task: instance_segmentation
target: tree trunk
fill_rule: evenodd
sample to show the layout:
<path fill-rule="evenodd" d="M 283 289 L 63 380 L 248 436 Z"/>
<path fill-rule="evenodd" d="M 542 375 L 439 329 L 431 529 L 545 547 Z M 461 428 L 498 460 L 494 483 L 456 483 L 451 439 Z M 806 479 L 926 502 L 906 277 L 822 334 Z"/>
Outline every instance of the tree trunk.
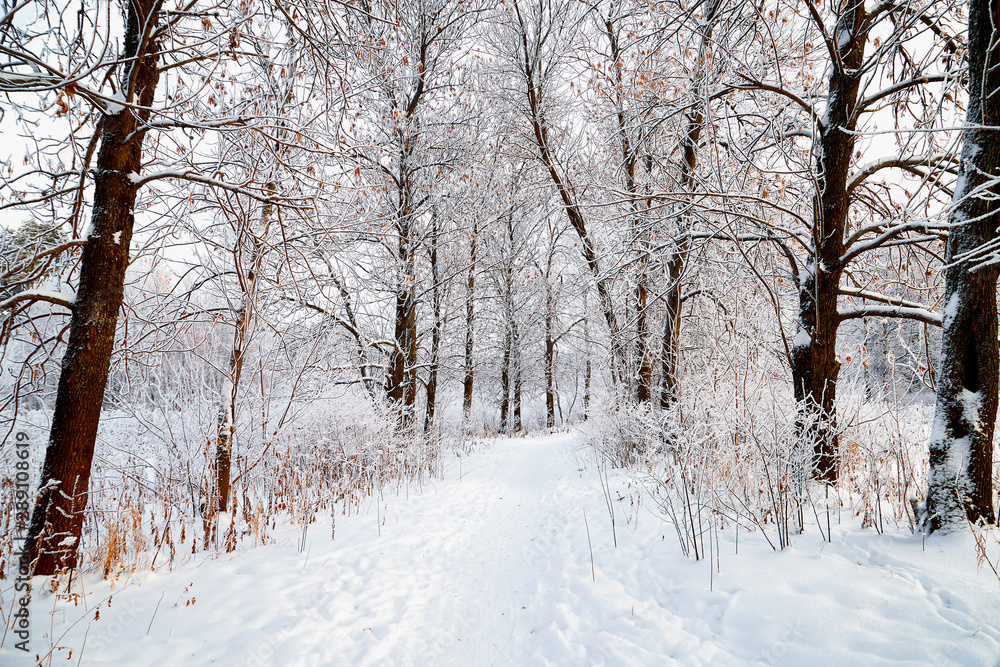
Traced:
<path fill-rule="evenodd" d="M 546 400 L 546 427 L 552 429 L 555 425 L 555 399 L 554 376 L 554 356 L 555 344 L 552 331 L 553 321 L 551 288 L 547 284 L 545 324 L 545 338 L 544 343 L 545 347 L 544 368 Z"/>
<path fill-rule="evenodd" d="M 512 432 L 518 432 L 522 430 L 522 371 L 521 366 L 519 333 L 516 320 L 511 320 L 511 327 L 512 332 L 511 341 L 511 356 L 510 354 L 511 367 L 510 374 L 513 381 Z"/>
<path fill-rule="evenodd" d="M 394 324 L 394 346 L 389 358 L 386 386 L 387 397 L 397 413 L 397 423 L 402 430 L 409 430 L 413 425 L 416 397 L 417 325 L 415 290 L 416 282 L 415 231 L 412 227 L 415 223 L 407 161 L 409 142 L 401 139 L 405 147 L 399 175 L 400 186 L 398 214 L 396 221 L 398 237 L 397 258 L 399 265 L 396 288 L 396 300 Z"/>
<path fill-rule="evenodd" d="M 433 423 L 436 406 L 436 396 L 438 383 L 440 346 L 444 324 L 442 316 L 442 296 L 440 284 L 440 274 L 438 260 L 438 247 L 440 230 L 436 211 L 432 211 L 432 226 L 430 264 L 432 285 L 431 292 L 433 322 L 432 329 L 428 379 L 426 389 L 426 403 L 425 410 L 424 431 L 428 433 Z"/>
<path fill-rule="evenodd" d="M 394 339 L 395 345 L 390 355 L 386 394 L 397 413 L 398 425 L 405 430 L 412 426 L 415 397 L 415 378 L 417 342 L 416 329 L 416 312 L 412 281 L 404 280 L 396 295 Z M 415 274 L 412 255 L 405 260 L 408 275 Z"/>
<path fill-rule="evenodd" d="M 668 279 L 664 325 L 661 347 L 660 405 L 662 409 L 669 409 L 678 399 L 681 324 L 683 297 L 682 279 L 691 246 L 689 234 L 691 226 L 690 214 L 685 211 L 680 216 L 678 240 L 667 261 Z M 712 0 L 707 6 L 699 48 L 699 63 L 693 79 L 694 104 L 686 119 L 686 130 L 682 140 L 683 156 L 679 178 L 680 192 L 689 193 L 694 189 L 700 138 L 705 122 L 703 110 L 704 84 L 703 64 L 707 61 L 707 53 L 720 0 Z"/>
<path fill-rule="evenodd" d="M 837 302 L 839 275 L 831 276 L 820 270 L 813 273 L 807 273 L 799 291 L 800 306 L 798 324 L 799 330 L 791 354 L 794 395 L 798 408 L 796 425 L 800 438 L 811 446 L 813 451 L 813 472 L 816 478 L 827 483 L 836 483 L 838 474 L 837 464 L 839 441 L 836 422 L 836 387 L 840 366 L 836 356 L 836 338 L 838 325 Z"/>
<path fill-rule="evenodd" d="M 636 350 L 635 354 L 638 365 L 636 376 L 636 400 L 641 404 L 647 404 L 652 400 L 653 388 L 652 362 L 649 347 L 650 330 L 648 312 L 649 278 L 645 257 L 640 262 L 636 290 Z"/>
<path fill-rule="evenodd" d="M 667 262 L 667 273 L 669 282 L 665 299 L 666 306 L 661 351 L 660 407 L 667 410 L 676 402 L 678 389 L 679 341 L 681 314 L 681 275 L 685 256 L 675 250 Z"/>
<path fill-rule="evenodd" d="M 506 322 L 503 351 L 501 374 L 502 395 L 501 402 L 501 431 L 508 434 L 521 430 L 521 381 L 519 343 L 519 335 L 513 301 L 513 274 L 509 271 L 506 277 L 505 312 Z"/>
<path fill-rule="evenodd" d="M 585 317 L 583 322 L 585 343 L 585 353 L 586 359 L 585 364 L 584 387 L 583 405 L 584 409 L 584 421 L 588 420 L 590 416 L 591 382 L 592 372 L 592 365 L 590 351 L 589 320 Z M 585 313 L 587 310 L 587 302 L 586 295 L 584 295 L 584 305 Z"/>
<path fill-rule="evenodd" d="M 837 482 L 839 441 L 837 433 L 835 398 L 840 365 L 836 357 L 837 330 L 840 322 L 837 310 L 837 301 L 843 269 L 842 261 L 850 203 L 848 179 L 855 143 L 856 109 L 870 21 L 862 2 L 844 6 L 831 40 L 839 49 L 841 63 L 831 66 L 826 112 L 817 124 L 818 134 L 816 177 L 818 188 L 814 201 L 811 247 L 811 255 L 799 277 L 799 307 L 796 336 L 790 357 L 794 395 L 798 406 L 797 429 L 800 437 L 813 451 L 812 470 L 816 478 L 830 484 Z"/>
<path fill-rule="evenodd" d="M 511 429 L 510 409 L 511 403 L 511 380 L 510 373 L 511 365 L 512 335 L 509 325 L 505 332 L 502 361 L 500 384 L 501 382 L 500 431 L 503 433 L 509 433 Z"/>
<path fill-rule="evenodd" d="M 996 305 L 998 272 L 996 263 L 973 271 L 961 256 L 996 241 L 1000 216 L 997 202 L 1000 192 L 995 180 L 1000 174 L 1000 140 L 994 127 L 1000 124 L 1000 109 L 995 98 L 1000 94 L 1000 49 L 996 27 L 1000 15 L 1000 0 L 970 0 L 969 21 L 969 69 L 970 93 L 958 183 L 955 192 L 948 246 L 941 358 L 934 423 L 929 446 L 929 484 L 927 507 L 930 531 L 957 529 L 967 521 L 994 523 L 992 500 L 993 437 L 998 399 L 998 329 Z"/>
<path fill-rule="evenodd" d="M 40 487 L 25 546 L 36 575 L 48 575 L 76 567 L 89 486 L 91 467 L 120 308 L 123 300 L 125 277 L 134 222 L 134 210 L 137 188 L 129 176 L 140 172 L 144 130 L 140 125 L 147 121 L 159 76 L 157 44 L 144 35 L 143 27 L 157 25 L 160 0 L 136 0 L 127 4 L 125 44 L 123 63 L 127 63 L 122 89 L 135 91 L 133 102 L 140 107 L 103 115 L 100 122 L 101 141 L 94 178 L 94 201 L 91 232 L 83 249 L 77 295 L 73 305 L 69 336 L 60 376 L 51 431 L 41 474 Z"/>
<path fill-rule="evenodd" d="M 470 261 L 467 286 L 465 348 L 465 357 L 463 387 L 463 416 L 467 421 L 471 412 L 473 395 L 474 381 L 473 352 L 474 348 L 474 306 L 478 233 L 477 223 L 473 222 L 470 244 Z"/>
<path fill-rule="evenodd" d="M 239 309 L 236 318 L 233 345 L 230 356 L 228 374 L 222 390 L 218 424 L 218 436 L 216 450 L 216 492 L 218 496 L 218 509 L 222 512 L 227 511 L 230 488 L 231 468 L 231 453 L 235 426 L 236 402 L 246 346 L 249 340 L 256 295 L 256 282 L 262 258 L 261 247 L 262 240 L 267 234 L 274 208 L 273 203 L 265 203 L 261 209 L 259 223 L 259 238 L 254 236 L 250 262 L 250 270 L 243 285 L 243 292 Z M 274 193 L 275 186 L 270 182 L 266 189 L 269 195 Z"/>

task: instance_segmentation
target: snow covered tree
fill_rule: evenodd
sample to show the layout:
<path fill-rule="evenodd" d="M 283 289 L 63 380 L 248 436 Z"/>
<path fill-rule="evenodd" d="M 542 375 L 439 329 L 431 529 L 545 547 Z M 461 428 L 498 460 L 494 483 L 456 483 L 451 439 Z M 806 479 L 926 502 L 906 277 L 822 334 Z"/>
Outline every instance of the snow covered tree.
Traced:
<path fill-rule="evenodd" d="M 84 239 L 75 295 L 20 293 L 20 299 L 40 298 L 68 309 L 71 317 L 39 492 L 30 523 L 27 548 L 36 574 L 49 574 L 75 567 L 90 483 L 91 467 L 133 237 L 137 196 L 146 183 L 190 180 L 243 191 L 244 187 L 221 182 L 210 175 L 171 164 L 162 171 L 144 174 L 144 150 L 167 151 L 164 137 L 175 131 L 188 140 L 209 131 L 246 123 L 244 119 L 188 115 L 203 96 L 211 100 L 222 61 L 237 57 L 240 27 L 248 22 L 253 8 L 249 4 L 223 12 L 217 7 L 183 3 L 174 11 L 162 0 L 138 0 L 124 4 L 123 23 L 109 11 L 94 11 L 95 22 L 83 21 L 83 7 L 77 25 L 59 21 L 55 30 L 50 17 L 70 12 L 68 8 L 22 2 L 0 19 L 0 43 L 8 60 L 0 76 L 0 90 L 18 100 L 19 120 L 26 123 L 52 109 L 74 121 L 69 134 L 70 159 L 60 151 L 65 142 L 35 151 L 35 175 L 22 181 L 39 192 L 38 198 L 16 197 L 18 208 L 47 207 Z M 77 149 L 82 128 L 94 129 L 83 151 Z M 83 234 L 79 218 L 90 209 L 90 226 Z M 119 48 L 114 34 L 125 36 Z M 39 177 L 50 180 L 48 186 L 38 184 Z M 150 134 L 161 140 L 147 144 Z M 92 185 L 93 201 L 85 201 Z"/>
<path fill-rule="evenodd" d="M 950 213 L 942 345 L 934 423 L 930 441 L 927 517 L 929 530 L 953 530 L 970 522 L 994 523 L 993 502 L 993 440 L 998 398 L 998 360 L 997 282 L 1000 271 L 1000 257 L 996 253 L 1000 215 L 1000 121 L 1000 33 L 997 23 L 1000 12 L 999 0 L 970 0 L 968 38 L 969 98 L 958 180 Z"/>
<path fill-rule="evenodd" d="M 834 484 L 838 475 L 839 435 L 836 416 L 836 393 L 840 364 L 837 352 L 837 328 L 846 320 L 865 317 L 911 318 L 937 326 L 941 318 L 913 299 L 888 295 L 859 283 L 854 272 L 859 262 L 887 248 L 909 243 L 930 247 L 943 237 L 942 224 L 914 211 L 940 193 L 941 180 L 953 166 L 953 158 L 938 148 L 929 132 L 925 144 L 915 140 L 899 141 L 898 153 L 862 163 L 859 158 L 869 143 L 865 133 L 874 130 L 874 113 L 890 105 L 900 119 L 904 108 L 920 129 L 930 129 L 951 95 L 946 89 L 931 93 L 928 85 L 954 83 L 954 39 L 943 31 L 932 6 L 914 7 L 887 2 L 869 4 L 848 0 L 834 3 L 828 17 L 812 2 L 805 3 L 806 17 L 787 19 L 760 41 L 776 55 L 772 63 L 741 59 L 734 84 L 770 101 L 768 127 L 754 130 L 744 153 L 747 165 L 769 154 L 760 174 L 786 169 L 788 176 L 802 175 L 800 210 L 777 201 L 778 216 L 759 226 L 759 237 L 770 238 L 788 262 L 797 297 L 796 333 L 787 351 L 794 393 L 799 409 L 798 431 L 814 452 L 813 467 L 816 478 Z M 891 191 L 899 185 L 876 179 L 887 169 L 914 179 L 912 187 L 926 196 L 914 206 L 911 193 L 906 206 L 893 205 Z M 808 71 L 815 39 L 827 67 L 825 76 L 783 76 L 788 65 Z M 808 48 L 800 54 L 787 53 L 792 40 L 774 35 L 788 29 L 803 30 Z M 762 200 L 777 191 L 791 193 L 786 177 L 761 181 Z M 912 54 L 914 40 L 925 38 L 934 46 Z M 766 136 L 780 149 L 773 152 L 754 145 Z M 844 296 L 859 305 L 838 308 Z M 767 11 L 771 20 L 781 15 L 781 9 Z M 870 211 L 874 219 L 860 216 L 862 209 Z M 807 140 L 804 149 L 795 142 Z"/>
<path fill-rule="evenodd" d="M 582 161 L 582 156 L 566 139 L 567 120 L 557 115 L 560 89 L 567 74 L 566 65 L 583 16 L 579 5 L 561 0 L 543 0 L 539 2 L 513 2 L 505 29 L 507 43 L 499 45 L 517 68 L 512 74 L 517 82 L 513 94 L 520 99 L 512 100 L 527 125 L 527 133 L 539 165 L 544 169 L 572 228 L 578 238 L 583 259 L 594 280 L 599 310 L 608 329 L 610 365 L 614 388 L 619 389 L 628 386 L 626 351 L 612 288 L 612 276 L 606 272 L 593 223 L 585 208 L 585 185 L 574 184 L 574 161 Z"/>

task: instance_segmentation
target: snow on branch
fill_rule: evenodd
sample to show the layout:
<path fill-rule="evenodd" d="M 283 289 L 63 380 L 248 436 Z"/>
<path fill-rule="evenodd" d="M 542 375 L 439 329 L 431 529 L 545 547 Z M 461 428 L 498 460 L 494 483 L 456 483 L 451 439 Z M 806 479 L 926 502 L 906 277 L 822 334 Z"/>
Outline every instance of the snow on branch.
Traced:
<path fill-rule="evenodd" d="M 29 270 L 41 262 L 41 260 L 51 257 L 57 256 L 72 248 L 84 246 L 87 242 L 81 239 L 76 239 L 65 242 L 42 251 L 37 252 L 10 267 L 5 271 L 0 274 L 0 279 L 6 279 Z"/>
<path fill-rule="evenodd" d="M 743 85 L 735 85 L 731 88 L 735 90 L 751 90 L 755 89 L 774 93 L 785 97 L 800 107 L 811 117 L 817 117 L 816 110 L 802 97 L 782 87 L 765 83 L 738 71 L 733 72 L 747 83 Z"/>
<path fill-rule="evenodd" d="M 918 222 L 908 222 L 886 228 L 879 225 L 875 225 L 863 228 L 853 234 L 844 245 L 851 249 L 841 257 L 840 264 L 845 265 L 858 256 L 868 251 L 889 245 L 889 241 L 908 232 L 919 232 L 923 236 L 903 240 L 904 243 L 919 243 L 938 240 L 942 240 L 946 235 L 943 225 L 936 226 L 924 221 Z M 878 235 L 871 239 L 862 243 L 858 243 L 858 239 L 863 235 L 868 233 L 877 233 Z"/>
<path fill-rule="evenodd" d="M 870 317 L 882 317 L 917 320 L 926 324 L 941 327 L 943 319 L 941 315 L 922 308 L 886 305 L 884 306 L 870 306 L 838 312 L 838 319 L 843 320 Z"/>
<path fill-rule="evenodd" d="M 924 75 L 898 82 L 870 96 L 863 98 L 858 105 L 858 109 L 866 109 L 877 102 L 894 94 L 910 88 L 929 83 L 946 81 L 954 76 L 954 73 L 947 72 L 938 74 Z"/>
<path fill-rule="evenodd" d="M 907 300 L 900 297 L 891 296 L 867 290 L 847 287 L 841 287 L 839 293 L 842 295 L 874 301 L 890 305 L 921 309 L 926 309 L 925 305 L 920 303 Z"/>
<path fill-rule="evenodd" d="M 0 91 L 10 92 L 17 91 L 32 91 L 51 90 L 65 84 L 65 80 L 59 77 L 39 73 L 25 74 L 10 72 L 0 72 Z"/>
<path fill-rule="evenodd" d="M 145 175 L 141 175 L 133 172 L 128 175 L 129 180 L 136 188 L 156 180 L 173 179 L 185 180 L 216 187 L 247 196 L 262 203 L 278 203 L 274 197 L 270 197 L 243 186 L 216 179 L 193 170 L 168 170 Z M 281 202 L 288 205 L 287 199 Z"/>
<path fill-rule="evenodd" d="M 915 174 L 922 177 L 927 175 L 920 171 L 917 167 L 935 167 L 942 164 L 957 165 L 957 156 L 948 154 L 941 154 L 925 157 L 913 157 L 907 158 L 900 156 L 889 156 L 878 159 L 864 165 L 849 179 L 846 192 L 851 193 L 868 178 L 881 170 L 889 168 L 898 168 Z"/>
<path fill-rule="evenodd" d="M 61 306 L 67 309 L 71 309 L 77 295 L 45 290 L 26 290 L 10 297 L 0 302 L 0 311 L 12 308 L 24 302 L 31 302 L 42 301 Z"/>

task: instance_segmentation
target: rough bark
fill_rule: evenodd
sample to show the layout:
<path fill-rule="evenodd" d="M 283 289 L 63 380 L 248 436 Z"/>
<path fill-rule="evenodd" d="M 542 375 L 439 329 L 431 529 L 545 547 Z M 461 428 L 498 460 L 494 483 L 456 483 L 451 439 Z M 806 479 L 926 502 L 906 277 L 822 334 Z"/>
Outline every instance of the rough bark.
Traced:
<path fill-rule="evenodd" d="M 859 85 L 862 77 L 861 66 L 871 24 L 863 3 L 851 3 L 844 7 L 833 32 L 832 42 L 839 47 L 839 61 L 831 66 L 826 110 L 818 125 L 816 176 L 818 190 L 815 196 L 810 256 L 799 278 L 797 334 L 790 356 L 794 394 L 798 406 L 797 427 L 800 436 L 813 450 L 813 475 L 826 483 L 835 483 L 838 475 L 838 455 L 839 443 L 836 420 L 836 387 L 840 366 L 836 356 L 837 330 L 840 322 L 837 310 L 837 301 L 843 269 L 842 260 L 851 199 L 848 189 L 848 178 L 855 144 Z"/>
<path fill-rule="evenodd" d="M 590 417 L 591 384 L 592 372 L 592 363 L 590 353 L 590 337 L 588 320 L 585 318 L 583 322 L 585 343 L 585 354 L 586 358 L 585 365 L 583 406 L 584 408 L 584 422 Z M 584 304 L 586 309 L 586 297 L 585 295 Z"/>
<path fill-rule="evenodd" d="M 412 425 L 413 411 L 416 397 L 415 374 L 417 355 L 416 315 L 415 300 L 412 286 L 413 282 L 409 277 L 415 275 L 415 264 L 412 252 L 406 247 L 407 243 L 400 242 L 400 259 L 404 267 L 404 278 L 397 289 L 394 324 L 394 337 L 395 345 L 390 355 L 386 386 L 387 397 L 398 413 L 398 422 L 401 428 L 406 429 Z"/>
<path fill-rule="evenodd" d="M 555 425 L 555 388 L 554 384 L 555 362 L 555 341 L 553 335 L 553 300 L 551 288 L 547 282 L 546 289 L 546 302 L 544 348 L 545 346 L 544 367 L 545 390 L 546 400 L 546 427 L 552 429 Z"/>
<path fill-rule="evenodd" d="M 53 420 L 41 475 L 40 487 L 30 524 L 26 547 L 35 574 L 50 575 L 76 567 L 97 432 L 121 304 L 134 222 L 134 210 L 137 188 L 129 176 L 140 172 L 144 126 L 159 78 L 157 44 L 149 37 L 159 18 L 160 0 L 136 0 L 126 4 L 125 64 L 122 89 L 134 92 L 133 100 L 138 106 L 103 115 L 100 124 L 101 142 L 94 177 L 94 202 L 91 231 L 83 250 L 77 297 L 73 304 L 69 336 L 62 365 Z"/>
<path fill-rule="evenodd" d="M 1000 0 L 970 0 L 969 39 L 970 94 L 958 184 L 955 191 L 946 261 L 945 300 L 940 367 L 934 425 L 929 445 L 928 530 L 954 530 L 969 521 L 993 523 L 992 488 L 993 438 L 998 398 L 998 329 L 996 303 L 998 270 L 996 264 L 973 270 L 961 256 L 996 240 L 1000 223 L 999 188 L 995 182 L 1000 175 L 1000 138 L 995 130 L 980 128 L 1000 125 L 1000 107 L 995 100 L 1000 93 L 1000 41 L 996 26 L 1000 20 Z"/>
<path fill-rule="evenodd" d="M 505 332 L 501 374 L 501 432 L 510 433 L 515 430 L 512 406 L 513 401 L 512 392 L 513 378 L 516 371 L 514 367 L 515 363 L 514 356 L 514 329 L 516 325 L 510 323 Z"/>
<path fill-rule="evenodd" d="M 416 298 L 417 269 L 416 256 L 418 239 L 416 227 L 419 213 L 413 176 L 420 168 L 415 162 L 421 135 L 421 111 L 429 73 L 428 49 L 434 38 L 428 31 L 431 26 L 421 23 L 419 58 L 412 90 L 407 90 L 403 105 L 397 102 L 397 93 L 390 84 L 387 96 L 394 115 L 399 117 L 395 133 L 400 151 L 395 180 L 398 195 L 394 222 L 397 234 L 397 266 L 394 326 L 394 346 L 389 358 L 386 379 L 386 394 L 390 404 L 397 411 L 397 424 L 404 432 L 414 427 L 417 386 L 417 362 L 418 342 Z"/>
<path fill-rule="evenodd" d="M 505 324 L 501 374 L 502 395 L 501 400 L 501 432 L 512 433 L 521 430 L 521 385 L 519 332 L 514 301 L 514 269 L 512 263 L 505 268 L 502 282 Z M 508 219 L 508 236 L 511 250 L 515 247 L 514 224 L 512 214 Z"/>
<path fill-rule="evenodd" d="M 510 357 L 512 366 L 510 372 L 513 381 L 512 400 L 512 420 L 511 424 L 512 432 L 518 432 L 522 430 L 522 397 L 523 375 L 521 367 L 519 331 L 516 322 L 512 322 L 512 348 Z"/>
<path fill-rule="evenodd" d="M 400 184 L 396 223 L 398 237 L 397 242 L 397 254 L 398 272 L 396 288 L 394 326 L 394 347 L 390 355 L 386 380 L 386 396 L 397 413 L 398 425 L 404 430 L 412 428 L 416 398 L 417 327 L 415 289 L 416 281 L 415 218 L 407 158 L 413 137 L 401 138 L 404 148 L 398 178 Z"/>

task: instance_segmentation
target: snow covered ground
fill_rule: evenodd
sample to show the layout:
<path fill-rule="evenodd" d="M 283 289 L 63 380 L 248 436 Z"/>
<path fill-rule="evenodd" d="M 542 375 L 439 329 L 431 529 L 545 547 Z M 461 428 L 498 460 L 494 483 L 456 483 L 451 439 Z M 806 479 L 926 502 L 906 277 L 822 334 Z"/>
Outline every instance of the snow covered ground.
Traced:
<path fill-rule="evenodd" d="M 141 572 L 112 584 L 91 578 L 76 605 L 36 591 L 32 609 L 32 653 L 44 653 L 55 643 L 52 664 L 135 665 L 749 665 L 1000 665 L 1000 584 L 988 566 L 978 567 L 971 536 L 922 539 L 904 532 L 882 535 L 847 522 L 835 527 L 833 544 L 824 544 L 816 530 L 794 538 L 792 547 L 776 554 L 759 534 L 742 533 L 736 556 L 733 530 L 720 534 L 719 571 L 711 575 L 709 562 L 682 558 L 672 528 L 644 507 L 626 524 L 633 498 L 626 473 L 610 474 L 618 521 L 616 548 L 596 465 L 575 434 L 498 441 L 451 465 L 445 480 L 385 494 L 359 516 L 338 517 L 333 541 L 328 516 L 309 527 L 303 552 L 298 549 L 301 530 L 288 529 L 278 544 L 199 561 L 173 572 Z M 0 652 L 0 664 L 21 664 L 8 639 Z M 6 615 L 13 592 L 5 584 L 2 598 Z"/>

